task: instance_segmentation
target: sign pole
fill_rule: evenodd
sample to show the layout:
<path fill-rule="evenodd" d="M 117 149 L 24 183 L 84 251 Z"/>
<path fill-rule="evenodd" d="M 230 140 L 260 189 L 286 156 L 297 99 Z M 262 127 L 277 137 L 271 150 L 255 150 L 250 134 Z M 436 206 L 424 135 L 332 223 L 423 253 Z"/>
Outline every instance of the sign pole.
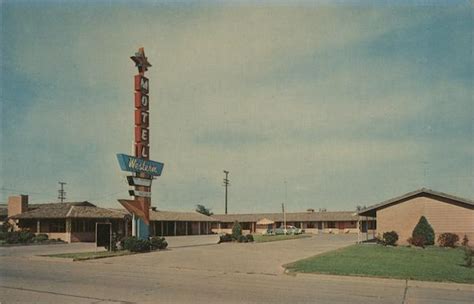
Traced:
<path fill-rule="evenodd" d="M 149 210 L 151 206 L 151 183 L 154 176 L 160 176 L 163 168 L 163 164 L 150 160 L 150 148 L 149 144 L 150 138 L 149 121 L 150 123 L 149 104 L 149 79 L 145 77 L 145 73 L 151 65 L 145 55 L 143 46 L 131 58 L 138 69 L 138 73 L 134 77 L 134 156 L 122 154 L 117 154 L 120 167 L 124 171 L 132 172 L 134 176 L 128 176 L 127 178 L 129 185 L 134 187 L 134 190 L 130 190 L 129 194 L 135 197 L 133 200 L 118 200 L 132 215 L 132 235 L 144 239 L 148 238 L 149 234 Z"/>

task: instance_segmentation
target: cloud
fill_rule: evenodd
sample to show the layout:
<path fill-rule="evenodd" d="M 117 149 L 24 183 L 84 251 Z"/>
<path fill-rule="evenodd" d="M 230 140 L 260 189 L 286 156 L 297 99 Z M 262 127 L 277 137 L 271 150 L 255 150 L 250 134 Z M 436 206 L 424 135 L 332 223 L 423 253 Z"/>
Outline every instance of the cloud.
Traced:
<path fill-rule="evenodd" d="M 37 192 L 54 191 L 56 180 L 66 178 L 71 199 L 96 199 L 100 205 L 115 206 L 115 199 L 126 195 L 125 173 L 118 170 L 114 153 L 131 151 L 133 131 L 132 76 L 136 71 L 128 57 L 140 46 L 144 46 L 153 66 L 150 70 L 151 156 L 165 163 L 164 174 L 152 185 L 156 204 L 163 209 L 191 210 L 198 201 L 219 211 L 222 199 L 222 169 L 231 170 L 233 211 L 269 210 L 282 202 L 282 181 L 286 180 L 294 211 L 315 205 L 335 209 L 351 209 L 355 203 L 366 200 L 369 193 L 377 193 L 376 199 L 420 186 L 438 185 L 445 191 L 438 175 L 447 154 L 443 141 L 454 141 L 452 171 L 464 177 L 472 176 L 472 144 L 471 102 L 472 88 L 451 73 L 443 73 L 446 62 L 438 66 L 437 55 L 450 54 L 451 47 L 439 47 L 439 54 L 426 55 L 430 41 L 435 40 L 444 26 L 459 33 L 456 39 L 448 40 L 458 48 L 467 47 L 464 23 L 455 21 L 455 16 L 464 16 L 457 7 L 446 11 L 433 8 L 314 6 L 197 5 L 189 7 L 176 5 L 140 6 L 116 5 L 111 7 L 85 6 L 66 7 L 51 5 L 42 8 L 8 7 L 5 22 L 6 43 L 2 45 L 2 52 L 11 58 L 4 66 L 12 78 L 2 82 L 9 115 L 2 110 L 2 144 L 3 150 L 2 169 L 12 177 L 3 186 L 27 188 Z M 471 195 L 468 180 L 460 179 L 459 184 L 447 187 Z M 472 64 L 472 60 L 456 55 L 455 63 Z M 430 176 L 426 176 L 424 161 L 434 165 Z M 418 38 L 426 42 L 422 48 L 410 43 Z M 425 64 L 419 58 L 434 59 Z"/>

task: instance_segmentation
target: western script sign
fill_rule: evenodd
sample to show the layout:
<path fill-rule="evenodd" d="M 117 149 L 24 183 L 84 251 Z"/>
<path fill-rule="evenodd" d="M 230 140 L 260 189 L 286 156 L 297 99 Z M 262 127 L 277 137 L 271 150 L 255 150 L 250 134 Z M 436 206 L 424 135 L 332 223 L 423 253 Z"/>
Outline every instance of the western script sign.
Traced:
<path fill-rule="evenodd" d="M 142 159 L 124 154 L 117 154 L 117 158 L 120 166 L 123 171 L 133 172 L 140 173 L 144 173 L 151 176 L 160 176 L 162 172 L 164 164 L 159 162 L 148 160 Z"/>

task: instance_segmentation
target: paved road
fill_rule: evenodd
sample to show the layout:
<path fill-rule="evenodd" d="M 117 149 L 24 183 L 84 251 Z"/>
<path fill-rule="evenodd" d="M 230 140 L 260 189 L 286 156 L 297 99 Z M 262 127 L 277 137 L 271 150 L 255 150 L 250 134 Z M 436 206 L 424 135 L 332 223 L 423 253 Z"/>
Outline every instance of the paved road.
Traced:
<path fill-rule="evenodd" d="M 474 297 L 474 285 L 420 283 L 395 280 L 313 275 L 285 275 L 280 265 L 321 252 L 345 246 L 354 242 L 354 237 L 346 235 L 323 235 L 306 239 L 256 244 L 229 244 L 211 245 L 212 238 L 189 238 L 190 247 L 186 247 L 186 237 L 174 242 L 170 237 L 170 250 L 137 255 L 82 262 L 72 262 L 31 256 L 44 250 L 50 252 L 64 248 L 49 246 L 36 246 L 45 248 L 30 249 L 32 254 L 15 254 L 18 249 L 0 248 L 0 302 L 5 303 L 268 303 L 455 303 L 470 303 Z M 76 249 L 87 250 L 87 245 L 79 244 Z"/>

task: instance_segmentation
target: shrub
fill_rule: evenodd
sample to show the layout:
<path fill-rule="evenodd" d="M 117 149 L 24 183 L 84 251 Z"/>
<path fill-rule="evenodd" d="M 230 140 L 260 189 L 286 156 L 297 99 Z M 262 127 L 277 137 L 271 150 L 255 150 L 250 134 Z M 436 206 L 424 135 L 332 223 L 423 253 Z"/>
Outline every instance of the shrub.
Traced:
<path fill-rule="evenodd" d="M 414 246 L 419 247 L 425 248 L 426 242 L 425 238 L 422 236 L 418 236 L 414 237 L 411 237 L 406 241 L 410 244 Z"/>
<path fill-rule="evenodd" d="M 241 226 L 238 221 L 235 221 L 233 226 L 232 229 L 232 237 L 236 240 L 238 240 L 241 235 L 242 237 L 242 230 Z"/>
<path fill-rule="evenodd" d="M 250 242 L 254 242 L 254 239 L 253 235 L 249 234 L 247 235 L 246 236 L 246 237 L 249 243 Z"/>
<path fill-rule="evenodd" d="M 118 243 L 120 243 L 120 239 L 121 239 L 119 235 L 118 234 L 114 232 L 111 237 L 110 243 L 105 245 L 104 247 L 109 251 L 113 251 L 114 252 L 118 250 Z"/>
<path fill-rule="evenodd" d="M 225 234 L 220 236 L 219 239 L 219 243 L 226 242 L 232 242 L 233 240 L 233 238 L 231 234 L 227 234 L 227 233 Z"/>
<path fill-rule="evenodd" d="M 245 242 L 244 243 L 248 242 L 248 238 L 247 240 L 246 236 L 242 235 L 240 235 L 237 240 L 239 243 Z"/>
<path fill-rule="evenodd" d="M 122 240 L 121 245 L 123 246 L 121 246 L 124 250 L 128 250 L 132 252 L 146 252 L 150 251 L 150 245 L 151 247 L 150 241 L 146 240 L 139 239 L 135 237 L 127 237 Z"/>
<path fill-rule="evenodd" d="M 412 238 L 414 238 L 423 237 L 425 241 L 424 245 L 434 245 L 435 238 L 435 234 L 433 229 L 427 220 L 424 216 L 421 216 L 421 217 L 418 223 L 415 227 L 412 233 Z"/>
<path fill-rule="evenodd" d="M 232 240 L 232 235 L 227 233 L 219 236 L 219 242 L 217 243 L 226 242 L 232 242 L 233 238 Z"/>
<path fill-rule="evenodd" d="M 459 236 L 457 234 L 451 233 L 444 233 L 438 236 L 438 243 L 440 247 L 449 247 L 454 248 L 459 240 Z"/>
<path fill-rule="evenodd" d="M 474 253 L 474 249 L 468 246 L 466 246 L 464 250 L 465 256 L 464 254 L 465 266 L 470 268 L 473 267 L 473 261 Z"/>
<path fill-rule="evenodd" d="M 7 236 L 8 233 L 3 231 L 0 231 L 0 240 L 4 240 L 2 241 L 6 240 Z"/>
<path fill-rule="evenodd" d="M 469 240 L 467 236 L 468 235 L 464 235 L 462 242 L 462 246 L 468 246 L 469 242 Z"/>
<path fill-rule="evenodd" d="M 396 246 L 396 244 L 398 240 L 398 235 L 395 231 L 391 231 L 389 232 L 384 232 L 383 235 L 382 241 L 383 245 L 388 246 Z"/>
<path fill-rule="evenodd" d="M 19 242 L 24 243 L 28 243 L 32 241 L 34 239 L 35 235 L 34 233 L 24 230 L 26 231 L 20 231 L 19 234 Z"/>
<path fill-rule="evenodd" d="M 9 244 L 24 243 L 28 243 L 33 241 L 35 236 L 34 234 L 28 231 L 17 231 L 13 232 L 6 232 L 4 236 L 5 238 L 5 242 Z"/>
<path fill-rule="evenodd" d="M 3 232 L 11 232 L 13 229 L 12 223 L 11 225 L 8 221 L 5 221 L 2 225 L 0 230 Z"/>
<path fill-rule="evenodd" d="M 168 245 L 167 241 L 162 237 L 154 236 L 156 237 L 151 237 L 150 240 L 151 250 L 161 250 L 165 249 Z"/>
<path fill-rule="evenodd" d="M 39 234 L 35 236 L 33 240 L 35 242 L 43 242 L 48 240 L 48 238 L 49 238 L 47 234 Z"/>

